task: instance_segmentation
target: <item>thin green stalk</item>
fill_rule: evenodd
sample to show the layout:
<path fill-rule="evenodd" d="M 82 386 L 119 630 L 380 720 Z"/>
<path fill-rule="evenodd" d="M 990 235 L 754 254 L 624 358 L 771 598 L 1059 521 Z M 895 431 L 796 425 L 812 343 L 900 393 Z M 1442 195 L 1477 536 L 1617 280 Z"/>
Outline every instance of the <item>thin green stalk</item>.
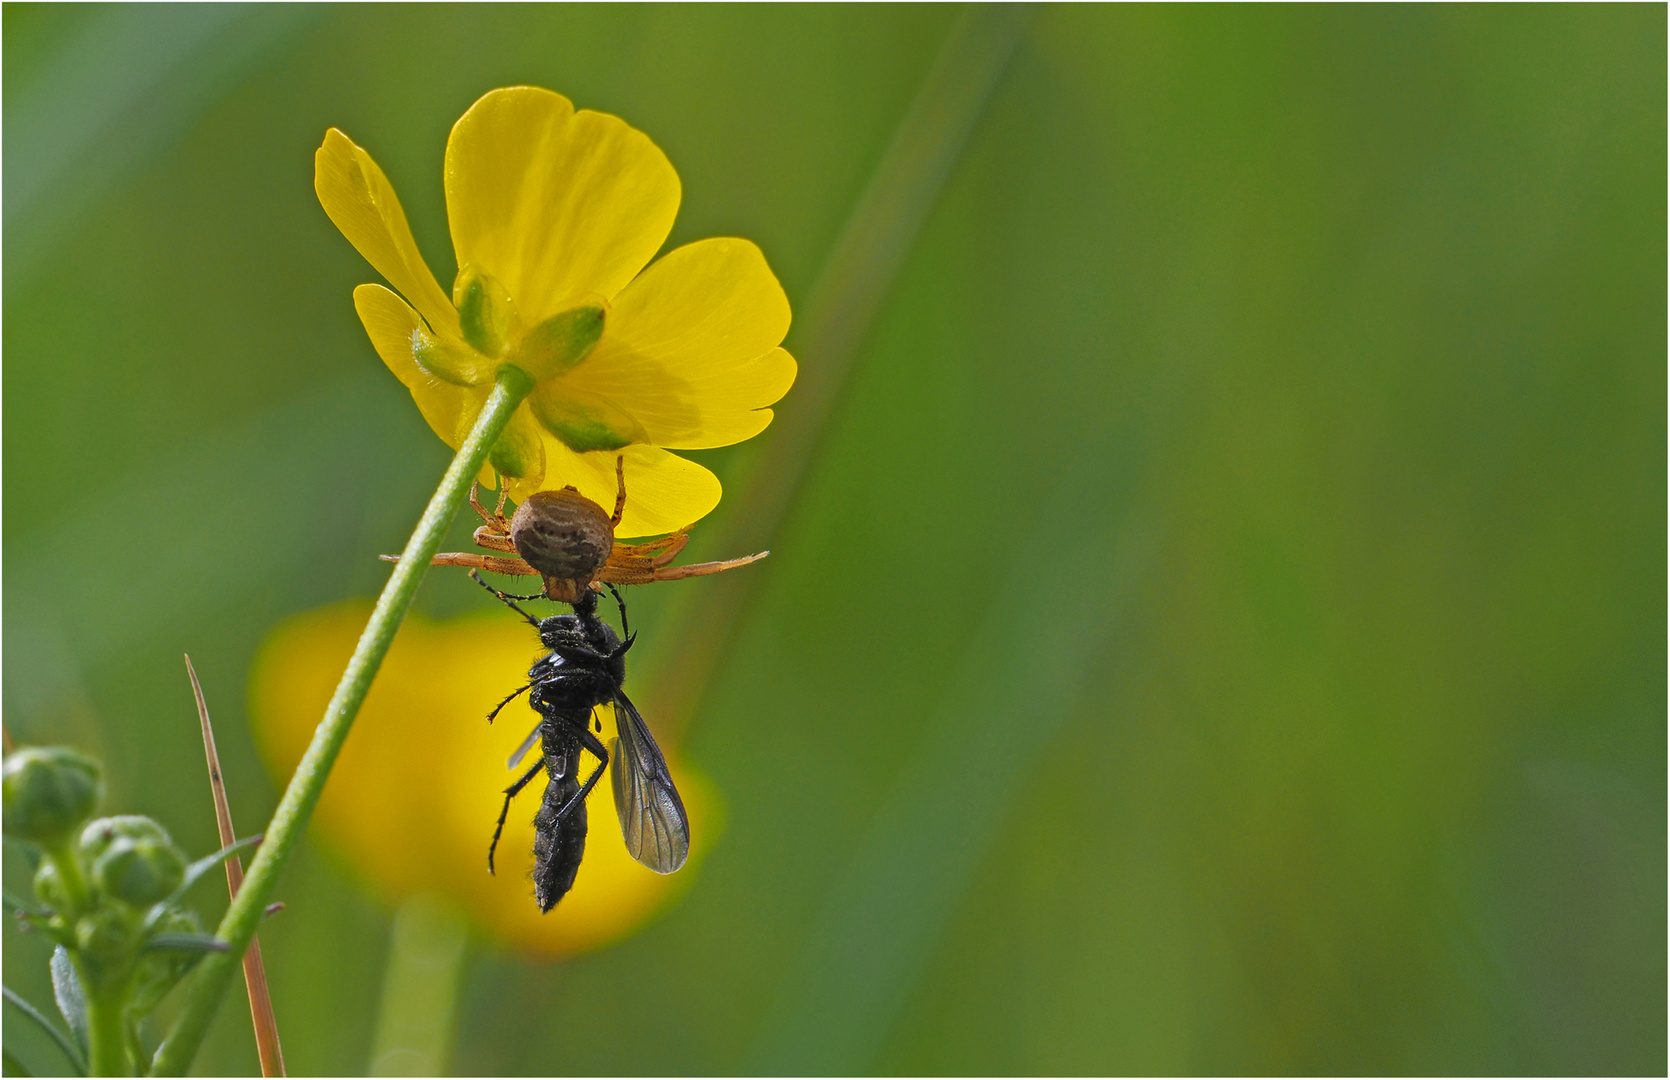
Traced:
<path fill-rule="evenodd" d="M 90 892 L 75 851 L 75 839 L 70 837 L 51 847 L 46 852 L 58 871 L 59 877 L 70 906 L 72 919 L 88 910 L 91 905 Z"/>
<path fill-rule="evenodd" d="M 230 905 L 216 933 L 230 946 L 229 951 L 207 955 L 192 981 L 185 1007 L 152 1061 L 152 1075 L 184 1075 L 195 1056 L 273 894 L 286 861 L 300 839 L 339 752 L 376 673 L 430 563 L 489 452 L 519 404 L 533 390 L 533 379 L 518 369 L 507 365 L 500 373 L 494 389 L 470 433 L 459 450 L 414 531 L 384 589 L 310 745 L 284 793 L 236 898 Z"/>

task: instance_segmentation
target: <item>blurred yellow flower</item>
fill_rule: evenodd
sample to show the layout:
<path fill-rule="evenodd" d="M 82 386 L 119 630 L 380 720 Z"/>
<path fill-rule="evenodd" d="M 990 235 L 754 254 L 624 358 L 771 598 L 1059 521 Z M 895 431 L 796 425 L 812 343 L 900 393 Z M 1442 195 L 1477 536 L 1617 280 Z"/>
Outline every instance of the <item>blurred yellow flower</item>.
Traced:
<path fill-rule="evenodd" d="M 706 515 L 720 500 L 720 483 L 707 469 L 667 451 L 725 446 L 759 434 L 773 418 L 770 408 L 795 381 L 796 363 L 780 346 L 791 320 L 787 299 L 757 246 L 745 239 L 713 238 L 678 247 L 644 269 L 668 236 L 680 202 L 681 184 L 668 159 L 646 136 L 612 115 L 575 109 L 567 99 L 545 89 L 518 87 L 490 91 L 453 126 L 445 154 L 444 189 L 458 272 L 449 299 L 420 255 L 394 191 L 370 155 L 334 128 L 316 153 L 316 192 L 332 222 L 405 299 L 376 284 L 355 289 L 355 306 L 381 359 L 409 389 L 431 428 L 457 449 L 484 403 L 501 364 L 515 364 L 538 381 L 494 449 L 481 478 L 490 485 L 496 469 L 517 501 L 538 490 L 572 485 L 601 506 L 614 505 L 614 457 L 625 454 L 629 497 L 619 536 L 669 533 Z"/>
<path fill-rule="evenodd" d="M 322 795 L 313 821 L 314 835 L 343 858 L 371 889 L 392 905 L 413 894 L 434 893 L 453 899 L 491 938 L 524 951 L 557 957 L 596 949 L 631 933 L 687 887 L 721 825 L 717 794 L 702 774 L 670 752 L 668 759 L 691 821 L 692 846 L 688 863 L 676 874 L 661 876 L 631 859 L 621 838 L 607 776 L 587 799 L 590 833 L 574 888 L 548 916 L 539 913 L 530 880 L 533 826 L 544 778 L 529 786 L 512 805 L 498 852 L 498 875 L 487 873 L 487 849 L 507 785 L 516 777 L 505 762 L 538 719 L 530 708 L 511 706 L 491 726 L 483 720 L 494 704 L 525 680 L 526 667 L 543 651 L 527 624 L 494 613 L 438 624 L 410 615 L 394 641 Z M 291 618 L 269 635 L 257 660 L 251 688 L 251 712 L 256 741 L 275 779 L 288 779 L 303 753 L 368 616 L 370 603 L 352 600 Z M 613 709 L 598 709 L 605 746 L 613 737 Z"/>

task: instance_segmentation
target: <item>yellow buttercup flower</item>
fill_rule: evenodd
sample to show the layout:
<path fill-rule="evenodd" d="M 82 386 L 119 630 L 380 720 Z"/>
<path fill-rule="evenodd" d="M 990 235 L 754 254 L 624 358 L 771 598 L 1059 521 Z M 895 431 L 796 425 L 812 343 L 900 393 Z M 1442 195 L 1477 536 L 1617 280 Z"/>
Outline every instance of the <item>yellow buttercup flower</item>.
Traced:
<path fill-rule="evenodd" d="M 589 837 L 574 887 L 550 914 L 540 914 L 531 883 L 533 821 L 544 788 L 540 777 L 513 802 L 497 851 L 497 875 L 488 875 L 487 850 L 507 786 L 522 770 L 509 771 L 505 760 L 529 732 L 538 716 L 517 702 L 489 726 L 484 716 L 506 693 L 525 682 L 528 663 L 543 650 L 525 623 L 491 612 L 439 624 L 408 616 L 387 655 L 321 797 L 312 824 L 313 834 L 340 855 L 362 882 L 391 905 L 419 892 L 447 896 L 492 938 L 526 952 L 557 957 L 596 949 L 631 933 L 689 887 L 721 826 L 717 794 L 702 773 L 667 747 L 670 766 L 691 821 L 690 860 L 674 875 L 660 875 L 631 859 L 622 840 L 607 776 L 587 798 Z M 350 601 L 290 618 L 270 635 L 259 654 L 251 684 L 251 722 L 261 753 L 275 778 L 288 778 L 301 758 L 370 610 L 369 602 Z M 605 746 L 613 739 L 613 709 L 598 709 Z"/>
<path fill-rule="evenodd" d="M 562 95 L 529 86 L 486 93 L 453 126 L 445 154 L 445 195 L 458 272 L 449 298 L 423 261 L 391 185 L 367 152 L 333 128 L 316 154 L 315 190 L 333 223 L 401 295 L 375 284 L 355 289 L 356 308 L 380 357 L 412 394 L 430 427 L 454 449 L 460 445 L 486 400 L 500 366 L 512 363 L 534 377 L 536 385 L 491 453 L 481 479 L 491 485 L 496 470 L 517 502 L 539 490 L 571 485 L 602 506 L 614 505 L 616 457 L 624 454 L 629 497 L 619 536 L 668 533 L 700 519 L 719 502 L 720 484 L 710 471 L 668 451 L 724 446 L 755 436 L 771 422 L 770 408 L 795 381 L 796 363 L 780 346 L 791 320 L 787 299 L 757 246 L 744 239 L 714 238 L 683 245 L 644 268 L 666 240 L 678 208 L 682 188 L 673 166 L 649 138 L 614 116 L 575 108 Z"/>

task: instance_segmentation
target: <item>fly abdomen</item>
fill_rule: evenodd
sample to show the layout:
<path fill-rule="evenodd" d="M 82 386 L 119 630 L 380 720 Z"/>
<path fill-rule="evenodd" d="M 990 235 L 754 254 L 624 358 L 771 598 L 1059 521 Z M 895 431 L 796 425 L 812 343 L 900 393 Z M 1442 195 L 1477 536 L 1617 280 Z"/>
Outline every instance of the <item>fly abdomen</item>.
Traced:
<path fill-rule="evenodd" d="M 579 784 L 571 774 L 560 781 L 554 780 L 548 784 L 542 805 L 535 819 L 534 864 L 533 874 L 536 900 L 542 912 L 549 912 L 571 888 L 582 860 L 587 830 L 587 814 L 584 800 L 580 800 L 559 820 L 557 814 L 579 792 Z"/>
<path fill-rule="evenodd" d="M 541 806 L 534 820 L 535 831 L 533 876 L 537 903 L 543 912 L 549 912 L 572 887 L 583 856 L 587 829 L 587 812 L 584 799 L 575 799 L 581 789 L 579 773 L 580 744 L 548 717 L 542 739 L 549 778 Z"/>

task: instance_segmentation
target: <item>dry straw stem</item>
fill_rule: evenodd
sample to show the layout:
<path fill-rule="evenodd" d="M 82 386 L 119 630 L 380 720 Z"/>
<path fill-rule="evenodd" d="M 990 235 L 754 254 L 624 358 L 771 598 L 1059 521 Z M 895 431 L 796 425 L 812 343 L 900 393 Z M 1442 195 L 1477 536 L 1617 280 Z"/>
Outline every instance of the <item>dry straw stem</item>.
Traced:
<path fill-rule="evenodd" d="M 266 1077 L 286 1076 L 281 1047 L 258 938 L 254 936 L 242 961 L 262 1075 Z M 233 844 L 236 840 L 210 718 L 203 692 L 190 658 L 187 654 L 185 661 L 197 706 L 215 809 L 217 826 L 222 846 Z M 224 862 L 230 897 L 235 900 L 244 878 L 241 857 L 234 855 Z"/>

